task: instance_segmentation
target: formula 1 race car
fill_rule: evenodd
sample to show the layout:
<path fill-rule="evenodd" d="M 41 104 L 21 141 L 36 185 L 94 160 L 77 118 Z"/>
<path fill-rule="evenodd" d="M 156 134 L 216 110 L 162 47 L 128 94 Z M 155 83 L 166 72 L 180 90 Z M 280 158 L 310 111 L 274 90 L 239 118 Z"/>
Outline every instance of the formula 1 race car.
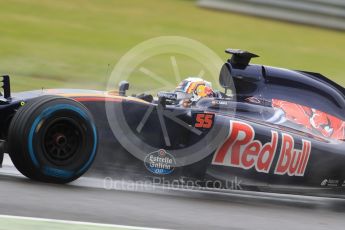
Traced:
<path fill-rule="evenodd" d="M 131 175 L 136 178 L 144 178 L 198 182 L 199 186 L 214 186 L 214 182 L 219 182 L 216 187 L 231 188 L 226 183 L 235 179 L 242 182 L 240 187 L 250 189 L 294 191 L 324 191 L 341 192 L 345 186 L 345 89 L 320 74 L 302 71 L 296 71 L 259 65 L 250 64 L 251 59 L 258 56 L 246 51 L 227 49 L 227 53 L 232 54 L 232 58 L 224 64 L 220 72 L 219 83 L 224 88 L 220 91 L 209 91 L 207 84 L 203 84 L 204 96 L 188 102 L 185 97 L 181 99 L 181 88 L 187 95 L 191 84 L 184 82 L 176 92 L 158 92 L 158 98 L 145 94 L 125 96 L 130 84 L 122 81 L 118 91 L 106 92 L 90 90 L 55 89 L 15 93 L 11 94 L 9 76 L 3 76 L 3 94 L 0 101 L 1 153 L 9 153 L 15 167 L 24 175 L 35 180 L 57 183 L 65 183 L 75 180 L 88 171 L 99 172 L 103 175 L 124 177 Z"/>

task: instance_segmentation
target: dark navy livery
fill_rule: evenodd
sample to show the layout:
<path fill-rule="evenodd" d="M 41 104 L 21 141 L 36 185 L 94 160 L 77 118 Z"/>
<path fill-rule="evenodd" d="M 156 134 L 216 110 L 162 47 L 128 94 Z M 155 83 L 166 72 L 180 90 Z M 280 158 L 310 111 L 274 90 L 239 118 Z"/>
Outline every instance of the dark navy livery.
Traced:
<path fill-rule="evenodd" d="M 157 97 L 145 94 L 134 96 L 125 96 L 130 84 L 122 82 L 118 91 L 105 92 L 90 90 L 56 89 L 31 91 L 11 94 L 9 76 L 3 76 L 3 93 L 0 100 L 0 137 L 1 153 L 8 153 L 17 169 L 26 176 L 35 180 L 56 183 L 67 183 L 78 178 L 88 171 L 104 176 L 116 176 L 123 178 L 172 181 L 176 180 L 183 184 L 187 180 L 195 182 L 199 186 L 210 186 L 209 181 L 219 181 L 217 187 L 232 189 L 227 184 L 235 178 L 241 181 L 241 189 L 247 189 L 299 193 L 318 193 L 342 196 L 345 184 L 345 89 L 320 74 L 303 71 L 297 71 L 260 65 L 250 64 L 251 59 L 259 56 L 245 51 L 229 49 L 225 51 L 233 56 L 223 66 L 220 72 L 219 82 L 223 89 L 211 90 L 208 82 L 204 83 L 197 93 L 203 96 L 194 99 L 185 97 L 196 80 L 191 78 L 187 81 L 181 83 L 175 92 L 159 92 Z"/>

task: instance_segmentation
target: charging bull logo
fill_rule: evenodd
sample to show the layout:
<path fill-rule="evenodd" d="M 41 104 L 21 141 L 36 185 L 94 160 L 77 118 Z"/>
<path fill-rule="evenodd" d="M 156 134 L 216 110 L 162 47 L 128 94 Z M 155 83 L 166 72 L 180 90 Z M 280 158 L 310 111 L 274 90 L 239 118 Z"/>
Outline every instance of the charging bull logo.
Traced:
<path fill-rule="evenodd" d="M 277 152 L 279 136 L 278 132 L 274 131 L 271 132 L 271 141 L 264 144 L 260 141 L 255 139 L 255 132 L 252 126 L 241 122 L 231 121 L 230 126 L 230 132 L 228 137 L 221 147 L 217 151 L 213 158 L 213 164 L 241 168 L 247 170 L 254 168 L 256 171 L 264 173 L 270 173 L 275 156 Z M 302 139 L 302 149 L 295 149 L 295 143 L 293 137 L 287 134 L 282 134 L 282 141 L 279 158 L 275 168 L 274 173 L 278 175 L 300 176 L 304 176 L 311 151 L 311 142 Z"/>
<path fill-rule="evenodd" d="M 321 111 L 311 108 L 294 103 L 276 99 L 272 99 L 272 107 L 284 111 L 286 119 L 289 121 L 302 126 L 309 130 L 310 130 L 317 134 L 320 134 L 325 137 L 334 139 L 339 140 L 345 140 L 345 121 L 341 120 L 341 119 Z"/>

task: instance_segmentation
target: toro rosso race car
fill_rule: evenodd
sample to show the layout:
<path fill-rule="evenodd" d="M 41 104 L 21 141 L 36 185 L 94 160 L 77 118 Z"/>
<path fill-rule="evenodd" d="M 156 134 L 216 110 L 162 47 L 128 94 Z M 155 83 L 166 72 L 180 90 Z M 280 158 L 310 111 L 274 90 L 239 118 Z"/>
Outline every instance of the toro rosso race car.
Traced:
<path fill-rule="evenodd" d="M 157 98 L 147 94 L 125 96 L 130 84 L 122 81 L 118 91 L 105 92 L 89 90 L 55 89 L 15 93 L 11 94 L 9 76 L 3 76 L 3 93 L 0 101 L 1 153 L 8 153 L 17 169 L 24 175 L 35 180 L 56 183 L 67 183 L 78 178 L 89 170 L 107 175 L 128 176 L 182 181 L 188 179 L 198 182 L 200 186 L 208 186 L 207 182 L 219 181 L 218 187 L 227 187 L 225 183 L 235 178 L 241 181 L 241 187 L 249 189 L 296 191 L 316 191 L 325 190 L 340 193 L 345 184 L 345 89 L 320 74 L 302 71 L 296 71 L 254 64 L 250 64 L 251 59 L 258 56 L 245 51 L 228 49 L 227 53 L 232 54 L 232 58 L 225 63 L 220 71 L 219 82 L 223 88 L 216 92 L 210 83 L 199 78 L 187 78 L 172 92 L 159 92 Z"/>

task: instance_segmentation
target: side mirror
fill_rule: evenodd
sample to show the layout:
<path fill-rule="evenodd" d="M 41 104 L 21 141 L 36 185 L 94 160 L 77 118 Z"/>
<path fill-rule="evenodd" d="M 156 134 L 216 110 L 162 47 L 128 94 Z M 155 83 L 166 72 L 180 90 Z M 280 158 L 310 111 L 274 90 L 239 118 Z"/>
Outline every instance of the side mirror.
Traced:
<path fill-rule="evenodd" d="M 225 89 L 226 92 L 228 89 L 232 89 L 233 85 L 233 83 L 231 73 L 231 68 L 229 64 L 227 63 L 225 63 L 222 67 L 220 72 L 219 81 L 220 85 Z"/>
<path fill-rule="evenodd" d="M 161 105 L 164 109 L 166 106 L 167 105 L 172 105 L 177 104 L 177 94 L 172 92 L 158 92 L 157 97 L 158 95 L 158 105 Z"/>
<path fill-rule="evenodd" d="M 121 81 L 119 84 L 119 95 L 122 96 L 126 96 L 126 92 L 129 88 L 129 83 L 126 81 Z"/>

